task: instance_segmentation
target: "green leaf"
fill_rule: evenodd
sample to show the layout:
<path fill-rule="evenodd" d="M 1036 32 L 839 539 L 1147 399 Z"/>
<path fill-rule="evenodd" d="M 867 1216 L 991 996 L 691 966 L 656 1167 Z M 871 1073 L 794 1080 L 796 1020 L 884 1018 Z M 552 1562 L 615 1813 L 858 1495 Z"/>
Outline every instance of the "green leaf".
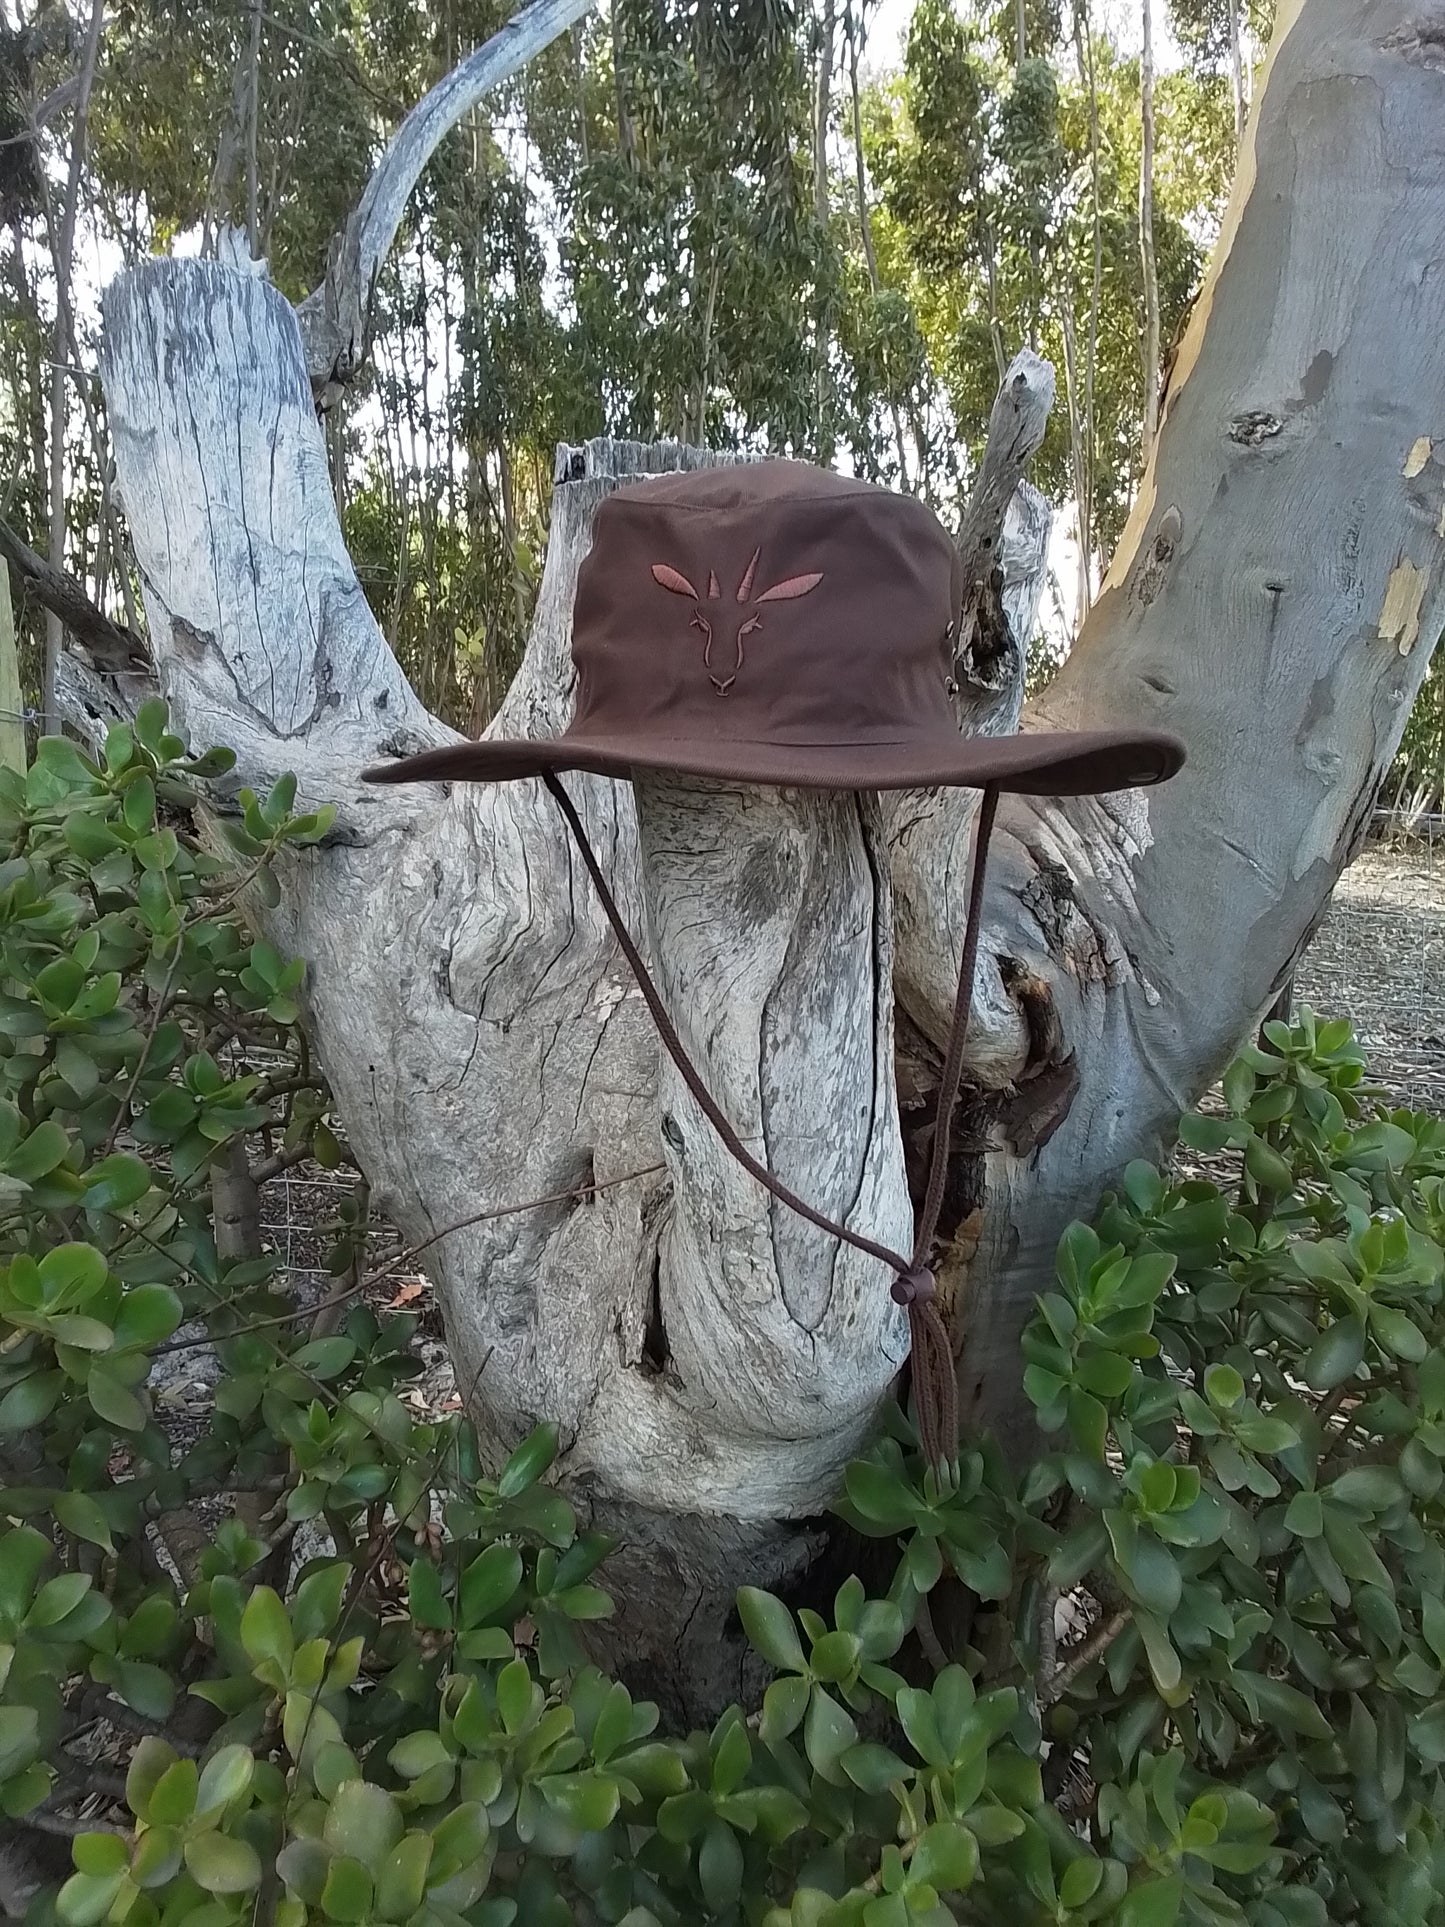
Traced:
<path fill-rule="evenodd" d="M 432 1853 L 432 1840 L 426 1833 L 410 1832 L 400 1841 L 377 1871 L 375 1883 L 375 1910 L 384 1921 L 406 1922 L 422 1904 L 425 1897 L 427 1875 Z"/>
<path fill-rule="evenodd" d="M 1417 1364 L 1425 1358 L 1429 1348 L 1428 1341 L 1416 1323 L 1405 1312 L 1385 1305 L 1371 1305 L 1369 1316 L 1370 1329 L 1377 1341 L 1390 1353 L 1408 1363 Z"/>
<path fill-rule="evenodd" d="M 273 1588 L 263 1586 L 253 1589 L 240 1619 L 240 1637 L 247 1656 L 254 1666 L 271 1659 L 285 1671 L 289 1669 L 294 1649 L 293 1635 L 286 1609 Z"/>
<path fill-rule="evenodd" d="M 114 1212 L 139 1202 L 151 1190 L 151 1171 L 140 1158 L 128 1153 L 117 1153 L 103 1159 L 85 1174 L 84 1208 L 91 1213 Z"/>
<path fill-rule="evenodd" d="M 344 1783 L 334 1794 L 323 1827 L 323 1841 L 334 1854 L 347 1856 L 374 1870 L 395 1847 L 405 1831 L 400 1811 L 392 1795 L 367 1781 L 356 1779 Z"/>
<path fill-rule="evenodd" d="M 553 1463 L 558 1449 L 559 1435 L 555 1425 L 545 1424 L 537 1427 L 510 1457 L 498 1481 L 498 1494 L 503 1499 L 514 1499 L 533 1485 Z"/>
<path fill-rule="evenodd" d="M 343 1923 L 361 1923 L 367 1921 L 371 1911 L 374 1889 L 371 1874 L 359 1861 L 342 1856 L 332 1858 L 321 1897 L 321 1904 L 325 1917 L 331 1921 Z"/>
<path fill-rule="evenodd" d="M 146 1810 L 147 1823 L 156 1826 L 181 1826 L 190 1820 L 195 1810 L 199 1777 L 196 1761 L 182 1757 L 166 1767 L 149 1793 Z"/>
<path fill-rule="evenodd" d="M 0 1400 L 0 1434 L 12 1435 L 32 1429 L 48 1417 L 55 1407 L 66 1384 L 66 1374 L 57 1370 L 33 1372 L 10 1388 Z"/>
<path fill-rule="evenodd" d="M 48 1321 L 49 1332 L 56 1342 L 75 1349 L 95 1353 L 104 1353 L 113 1347 L 113 1332 L 110 1326 L 97 1319 L 82 1314 L 54 1314 Z"/>
<path fill-rule="evenodd" d="M 1235 1127 L 1222 1118 L 1191 1113 L 1180 1118 L 1179 1139 L 1185 1146 L 1202 1152 L 1213 1153 L 1223 1150 L 1233 1142 Z"/>
<path fill-rule="evenodd" d="M 1344 1505 L 1371 1515 L 1388 1510 L 1404 1498 L 1404 1489 L 1398 1476 L 1392 1469 L 1382 1467 L 1360 1467 L 1349 1470 L 1337 1477 L 1328 1488 L 1330 1497 Z"/>
<path fill-rule="evenodd" d="M 1115 1927 L 1173 1927 L 1178 1919 L 1184 1893 L 1184 1875 L 1177 1873 L 1163 1878 L 1147 1878 L 1130 1887 L 1114 1916 Z"/>
<path fill-rule="evenodd" d="M 737 1602 L 741 1620 L 751 1645 L 780 1672 L 806 1673 L 807 1664 L 792 1616 L 787 1607 L 771 1593 L 752 1587 L 743 1587 L 738 1591 Z"/>
<path fill-rule="evenodd" d="M 1104 1864 L 1092 1854 L 1085 1852 L 1067 1866 L 1059 1879 L 1058 1888 L 1059 1900 L 1068 1911 L 1075 1912 L 1085 1906 L 1098 1890 L 1104 1877 Z"/>
<path fill-rule="evenodd" d="M 331 1858 L 318 1840 L 296 1837 L 288 1841 L 277 1856 L 277 1871 L 290 1893 L 311 1906 L 319 1903 L 325 1886 Z"/>
<path fill-rule="evenodd" d="M 909 1489 L 895 1473 L 874 1460 L 856 1460 L 849 1464 L 845 1473 L 845 1488 L 849 1501 L 864 1520 L 893 1532 L 901 1531 L 911 1524 L 916 1512 L 916 1503 Z"/>
<path fill-rule="evenodd" d="M 1182 1576 L 1173 1553 L 1149 1532 L 1141 1531 L 1127 1514 L 1110 1510 L 1104 1516 L 1117 1566 L 1127 1588 L 1135 1599 L 1149 1611 L 1166 1620 L 1179 1604 L 1182 1593 Z"/>
<path fill-rule="evenodd" d="M 497 1709 L 507 1733 L 514 1735 L 522 1731 L 532 1712 L 534 1701 L 534 1683 L 525 1661 L 518 1657 L 502 1669 L 496 1684 Z"/>
<path fill-rule="evenodd" d="M 185 1842 L 184 1857 L 188 1871 L 203 1889 L 214 1894 L 232 1894 L 250 1892 L 259 1886 L 262 1878 L 262 1865 L 256 1851 L 248 1842 L 213 1831 L 193 1835 Z"/>
<path fill-rule="evenodd" d="M 809 1759 L 820 1777 L 833 1784 L 840 1784 L 842 1777 L 840 1764 L 842 1755 L 858 1741 L 857 1729 L 850 1715 L 820 1686 L 813 1686 L 804 1727 L 804 1745 Z"/>
<path fill-rule="evenodd" d="M 112 1685 L 124 1703 L 147 1719 L 163 1721 L 172 1713 L 175 1697 L 175 1683 L 170 1674 L 154 1664 L 135 1660 L 124 1659 L 116 1661 Z"/>
<path fill-rule="evenodd" d="M 1319 1538 L 1323 1532 L 1323 1504 L 1318 1492 L 1311 1490 L 1302 1490 L 1295 1494 L 1285 1511 L 1283 1523 L 1288 1531 L 1302 1539 Z"/>
<path fill-rule="evenodd" d="M 940 1767 L 952 1764 L 950 1750 L 945 1746 L 939 1728 L 932 1693 L 906 1686 L 898 1692 L 896 1704 L 898 1718 L 905 1734 L 914 1749 L 928 1765 Z"/>
<path fill-rule="evenodd" d="M 0 1705 L 0 1783 L 21 1771 L 35 1760 L 41 1748 L 39 1717 L 34 1708 L 27 1705 Z"/>
<path fill-rule="evenodd" d="M 1240 1115 L 1246 1108 L 1253 1094 L 1255 1085 L 1255 1074 L 1242 1059 L 1234 1059 L 1224 1074 L 1222 1088 L 1225 1103 L 1233 1114 Z"/>
<path fill-rule="evenodd" d="M 1204 1381 L 1205 1396 L 1216 1409 L 1227 1410 L 1239 1404 L 1245 1393 L 1245 1383 L 1240 1373 L 1233 1367 L 1226 1364 L 1215 1364 L 1206 1369 Z"/>
<path fill-rule="evenodd" d="M 1287 1192 L 1293 1184 L 1293 1173 L 1287 1160 L 1263 1139 L 1257 1135 L 1251 1135 L 1245 1147 L 1245 1163 L 1248 1173 L 1262 1190 L 1277 1193 Z"/>
<path fill-rule="evenodd" d="M 1138 1368 L 1132 1359 L 1116 1352 L 1093 1350 L 1081 1356 L 1075 1365 L 1074 1376 L 1077 1383 L 1090 1393 L 1104 1400 L 1117 1400 L 1133 1385 Z"/>
<path fill-rule="evenodd" d="M 774 1680 L 764 1692 L 760 1736 L 766 1744 L 774 1744 L 790 1735 L 803 1720 L 809 1702 L 810 1688 L 807 1677 L 790 1673 Z"/>
<path fill-rule="evenodd" d="M 487 1547 L 468 1566 L 461 1576 L 458 1592 L 459 1622 L 466 1627 L 477 1626 L 493 1615 L 514 1597 L 523 1575 L 523 1559 L 516 1548 L 498 1541 Z"/>
<path fill-rule="evenodd" d="M 419 1555 L 411 1561 L 407 1575 L 410 1613 L 414 1625 L 437 1630 L 451 1630 L 453 1623 L 451 1606 L 446 1596 L 439 1570 L 428 1558 Z"/>
<path fill-rule="evenodd" d="M 33 1630 L 43 1630 L 59 1626 L 91 1592 L 91 1581 L 87 1575 L 77 1572 L 64 1572 L 50 1579 L 41 1587 L 26 1618 L 26 1625 Z"/>
<path fill-rule="evenodd" d="M 181 1302 L 176 1292 L 163 1285 L 144 1285 L 128 1291 L 123 1299 L 114 1324 L 115 1345 L 118 1350 L 147 1349 L 170 1337 L 182 1320 Z"/>
<path fill-rule="evenodd" d="M 944 1892 L 967 1890 L 977 1876 L 979 1863 L 978 1845 L 972 1833 L 957 1822 L 943 1821 L 929 1827 L 920 1839 L 909 1869 L 910 1882 L 923 1882 Z"/>
<path fill-rule="evenodd" d="M 1356 1313 L 1337 1320 L 1323 1331 L 1307 1353 L 1301 1365 L 1302 1376 L 1314 1391 L 1328 1392 L 1354 1375 L 1363 1361 L 1366 1336 L 1365 1321 Z"/>
<path fill-rule="evenodd" d="M 149 1420 L 146 1409 L 134 1392 L 114 1374 L 97 1365 L 92 1368 L 87 1376 L 86 1387 L 87 1399 L 96 1415 L 123 1432 L 142 1432 Z"/>
<path fill-rule="evenodd" d="M 404 1779 L 415 1780 L 439 1766 L 452 1765 L 452 1755 L 440 1733 L 430 1727 L 405 1735 L 394 1744 L 387 1756 L 391 1765 Z"/>
<path fill-rule="evenodd" d="M 205 1815 L 219 1811 L 241 1797 L 251 1786 L 255 1768 L 255 1759 L 249 1747 L 235 1744 L 222 1747 L 203 1766 L 199 1779 L 196 1802 L 196 1814 Z"/>
<path fill-rule="evenodd" d="M 126 1801 L 134 1815 L 152 1825 L 158 1825 L 151 1813 L 151 1800 L 165 1773 L 176 1757 L 172 1748 L 157 1736 L 147 1735 L 141 1739 L 132 1755 L 125 1782 Z"/>
<path fill-rule="evenodd" d="M 108 1833 L 82 1833 L 74 1840 L 72 1851 L 72 1857 L 77 1870 L 95 1878 L 101 1878 L 128 1870 L 129 1854 L 125 1841 L 120 1835 Z"/>
<path fill-rule="evenodd" d="M 90 1244 L 73 1242 L 53 1247 L 38 1261 L 43 1304 L 71 1308 L 85 1303 L 102 1288 L 109 1273 L 105 1255 Z"/>
<path fill-rule="evenodd" d="M 118 1873 L 97 1879 L 83 1873 L 76 1873 L 64 1883 L 57 1898 L 56 1907 L 60 1919 L 68 1927 L 93 1927 L 108 1915 L 125 1876 Z"/>
<path fill-rule="evenodd" d="M 914 1771 L 887 1746 L 871 1742 L 863 1742 L 848 1749 L 841 1759 L 842 1768 L 847 1777 L 864 1792 L 875 1794 L 884 1792 L 895 1783 L 908 1781 Z"/>
<path fill-rule="evenodd" d="M 32 1185 L 53 1172 L 69 1154 L 70 1136 L 54 1119 L 47 1119 L 38 1125 L 5 1159 L 5 1171 L 12 1177 Z"/>
<path fill-rule="evenodd" d="M 743 1852 L 734 1831 L 720 1820 L 714 1819 L 705 1830 L 698 1856 L 698 1876 L 705 1901 L 714 1912 L 720 1913 L 734 1905 L 741 1894 L 744 1870 Z"/>
<path fill-rule="evenodd" d="M 1266 1728 L 1280 1727 L 1316 1740 L 1330 1740 L 1333 1733 L 1330 1723 L 1315 1702 L 1303 1693 L 1281 1681 L 1235 1667 L 1226 1677 L 1230 1686 L 1258 1711 L 1258 1719 Z"/>
<path fill-rule="evenodd" d="M 1081 1295 L 1086 1286 L 1091 1271 L 1100 1254 L 1101 1246 L 1097 1233 L 1089 1226 L 1081 1222 L 1075 1222 L 1066 1228 L 1060 1240 L 1057 1256 L 1057 1268 L 1059 1279 L 1076 1300 Z"/>
<path fill-rule="evenodd" d="M 47 1537 L 30 1526 L 15 1526 L 0 1535 L 0 1621 L 19 1622 L 31 1600 L 40 1574 L 55 1552 Z"/>

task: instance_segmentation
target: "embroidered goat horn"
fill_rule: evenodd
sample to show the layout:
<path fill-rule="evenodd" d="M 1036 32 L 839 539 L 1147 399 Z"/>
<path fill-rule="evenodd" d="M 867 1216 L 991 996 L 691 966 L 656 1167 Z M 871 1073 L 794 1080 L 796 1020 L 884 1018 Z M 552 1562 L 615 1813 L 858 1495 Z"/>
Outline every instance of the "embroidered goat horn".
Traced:
<path fill-rule="evenodd" d="M 721 594 L 720 587 L 715 571 L 709 571 L 708 599 L 719 599 Z"/>
<path fill-rule="evenodd" d="M 688 597 L 695 601 L 699 600 L 697 591 L 686 577 L 668 565 L 654 564 L 651 568 L 651 574 L 658 584 L 672 593 Z"/>
<path fill-rule="evenodd" d="M 737 603 L 746 603 L 750 596 L 756 567 L 760 553 L 760 549 L 755 548 L 736 594 Z"/>
<path fill-rule="evenodd" d="M 822 579 L 822 572 L 804 574 L 783 580 L 769 588 L 757 598 L 759 603 L 797 599 L 810 593 Z"/>

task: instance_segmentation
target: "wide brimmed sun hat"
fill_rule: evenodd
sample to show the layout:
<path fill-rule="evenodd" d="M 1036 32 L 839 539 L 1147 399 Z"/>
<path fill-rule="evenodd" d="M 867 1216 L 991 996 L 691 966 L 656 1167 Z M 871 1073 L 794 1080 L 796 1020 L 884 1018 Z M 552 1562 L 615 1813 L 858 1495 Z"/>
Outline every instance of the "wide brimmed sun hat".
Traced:
<path fill-rule="evenodd" d="M 850 790 L 959 785 L 1058 795 L 1113 790 L 1162 781 L 1179 768 L 1184 752 L 1173 738 L 1150 731 L 1049 732 L 963 737 L 953 707 L 954 648 L 963 587 L 958 551 L 932 512 L 917 499 L 796 462 L 770 461 L 692 471 L 617 490 L 600 504 L 576 591 L 572 645 L 577 681 L 576 713 L 561 737 L 459 743 L 399 759 L 365 772 L 372 782 L 504 781 L 574 770 L 622 778 L 646 769 L 765 785 Z"/>
<path fill-rule="evenodd" d="M 572 640 L 578 694 L 572 723 L 556 739 L 492 739 L 433 749 L 366 770 L 372 783 L 541 779 L 562 812 L 671 1059 L 728 1152 L 779 1201 L 820 1229 L 875 1258 L 893 1273 L 892 1297 L 908 1310 L 915 1405 L 922 1451 L 946 1484 L 955 1468 L 958 1411 L 951 1338 L 938 1312 L 930 1263 L 943 1197 L 980 934 L 988 844 L 1000 792 L 1060 796 L 1121 790 L 1167 781 L 1184 763 L 1184 747 L 1168 734 L 1138 730 L 961 736 L 954 708 L 954 662 L 964 587 L 959 553 L 930 509 L 916 499 L 795 462 L 769 461 L 686 472 L 619 489 L 599 504 L 575 599 Z M 624 921 L 561 773 L 570 770 L 624 778 L 650 771 L 770 786 L 850 791 L 965 786 L 981 789 L 963 953 L 943 1070 L 925 1194 L 917 1212 L 913 1253 L 906 1257 L 815 1210 L 755 1159 L 707 1088 Z"/>

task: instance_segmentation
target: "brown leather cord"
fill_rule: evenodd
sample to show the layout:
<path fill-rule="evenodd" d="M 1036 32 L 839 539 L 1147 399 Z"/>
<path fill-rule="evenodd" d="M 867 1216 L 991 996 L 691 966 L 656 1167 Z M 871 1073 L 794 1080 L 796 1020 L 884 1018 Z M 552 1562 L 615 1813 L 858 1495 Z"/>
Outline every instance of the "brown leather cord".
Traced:
<path fill-rule="evenodd" d="M 663 1043 L 692 1097 L 733 1159 L 775 1198 L 809 1223 L 883 1263 L 895 1275 L 890 1295 L 907 1309 L 910 1327 L 912 1380 L 919 1438 L 925 1459 L 945 1487 L 955 1478 L 959 1412 L 950 1335 L 934 1303 L 936 1283 L 927 1265 L 943 1200 L 953 1112 L 960 1086 L 980 932 L 987 853 L 997 805 L 997 789 L 985 788 L 977 822 L 966 927 L 957 992 L 941 1081 L 923 1210 L 918 1219 L 911 1259 L 842 1225 L 808 1205 L 751 1154 L 709 1091 L 686 1051 L 656 985 L 615 901 L 573 802 L 555 772 L 543 771 L 540 778 L 560 809 Z"/>

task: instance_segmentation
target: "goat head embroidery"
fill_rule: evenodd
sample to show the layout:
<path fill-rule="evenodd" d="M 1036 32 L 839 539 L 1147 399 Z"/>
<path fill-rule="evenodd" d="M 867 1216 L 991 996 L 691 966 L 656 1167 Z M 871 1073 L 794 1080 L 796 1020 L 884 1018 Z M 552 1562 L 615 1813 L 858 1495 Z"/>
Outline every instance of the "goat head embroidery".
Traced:
<path fill-rule="evenodd" d="M 709 571 L 706 599 L 681 572 L 665 564 L 652 564 L 651 576 L 663 588 L 695 603 L 690 626 L 701 631 L 705 639 L 703 662 L 716 693 L 722 697 L 730 691 L 743 665 L 745 639 L 762 627 L 761 606 L 766 603 L 796 600 L 812 592 L 822 580 L 821 571 L 801 574 L 781 580 L 754 597 L 751 590 L 761 549 L 755 549 L 736 591 L 735 600 L 743 616 L 732 637 L 732 665 L 724 674 L 725 647 L 719 648 L 716 667 L 713 658 L 720 610 L 705 613 L 705 606 L 721 602 L 722 596 L 716 571 Z"/>

